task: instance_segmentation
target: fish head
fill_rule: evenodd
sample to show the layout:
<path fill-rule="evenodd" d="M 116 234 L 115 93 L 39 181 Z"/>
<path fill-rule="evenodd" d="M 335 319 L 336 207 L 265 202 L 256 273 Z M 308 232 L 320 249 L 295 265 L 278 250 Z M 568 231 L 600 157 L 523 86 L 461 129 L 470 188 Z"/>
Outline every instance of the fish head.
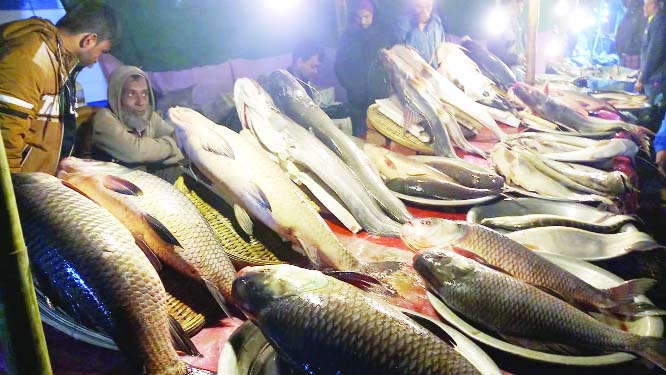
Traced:
<path fill-rule="evenodd" d="M 328 285 L 329 279 L 319 271 L 309 270 L 285 264 L 283 265 L 276 265 L 253 267 L 246 267 L 240 270 L 237 277 L 233 283 L 232 291 L 234 300 L 243 311 L 250 317 L 255 317 L 266 307 L 272 303 L 283 298 L 297 295 L 320 289 Z"/>
<path fill-rule="evenodd" d="M 120 204 L 122 200 L 128 196 L 139 196 L 144 193 L 135 185 L 124 178 L 123 176 L 133 171 L 128 168 L 114 163 L 101 161 L 80 159 L 73 157 L 69 157 L 61 160 L 57 176 L 63 180 L 67 186 L 105 207 L 108 205 Z"/>
<path fill-rule="evenodd" d="M 541 106 L 546 102 L 547 96 L 541 91 L 535 87 L 529 85 L 522 82 L 516 82 L 511 88 L 515 96 L 526 105 L 532 109 L 535 109 Z"/>
<path fill-rule="evenodd" d="M 413 260 L 414 268 L 431 286 L 437 287 L 451 283 L 464 278 L 476 269 L 476 264 L 473 260 L 460 255 L 449 249 L 430 249 L 420 251 L 415 255 Z"/>
<path fill-rule="evenodd" d="M 404 243 L 409 247 L 416 250 L 446 246 L 451 244 L 462 237 L 465 233 L 465 227 L 454 221 L 438 218 L 417 218 L 409 221 L 402 226 L 401 231 L 401 237 Z"/>
<path fill-rule="evenodd" d="M 299 101 L 306 105 L 316 105 L 314 103 L 303 87 L 301 82 L 288 71 L 284 69 L 280 69 L 271 73 L 268 78 L 261 82 L 262 85 L 275 101 L 281 101 L 282 98 Z"/>

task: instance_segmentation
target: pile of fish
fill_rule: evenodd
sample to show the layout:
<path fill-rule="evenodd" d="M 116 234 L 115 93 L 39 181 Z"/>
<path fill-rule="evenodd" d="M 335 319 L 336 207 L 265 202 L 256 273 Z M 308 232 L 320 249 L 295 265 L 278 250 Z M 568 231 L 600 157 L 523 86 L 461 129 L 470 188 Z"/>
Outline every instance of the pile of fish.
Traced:
<path fill-rule="evenodd" d="M 281 166 L 298 180 L 303 182 L 328 209 L 335 214 L 340 211 L 336 209 L 338 199 L 365 230 L 376 235 L 394 237 L 398 237 L 400 223 L 395 221 L 384 212 L 377 202 L 344 161 L 328 148 L 316 137 L 305 128 L 299 125 L 278 110 L 270 97 L 257 82 L 247 78 L 242 78 L 236 81 L 234 88 L 234 97 L 238 112 L 244 127 L 254 135 L 261 146 L 268 151 Z M 390 211 L 402 221 L 407 220 L 410 216 L 402 204 L 387 200 L 385 206 L 396 209 Z M 332 194 L 318 194 L 326 191 L 315 182 L 310 183 L 311 178 L 305 172 L 311 172 Z M 337 214 L 341 221 L 346 222 L 341 215 Z M 374 173 L 371 169 L 364 174 Z M 354 160 L 365 161 L 358 157 Z"/>
<path fill-rule="evenodd" d="M 80 322 L 92 328 L 100 330 L 112 338 L 131 364 L 132 372 L 153 375 L 182 375 L 194 373 L 205 374 L 210 372 L 191 368 L 179 359 L 173 345 L 190 354 L 199 354 L 176 320 L 169 317 L 166 301 L 167 295 L 157 273 L 144 253 L 135 243 L 135 238 L 113 215 L 56 177 L 40 173 L 13 174 L 12 179 L 19 209 L 23 231 L 31 234 L 25 238 L 33 272 L 41 286 L 57 304 Z"/>
<path fill-rule="evenodd" d="M 622 172 L 615 171 L 609 172 L 577 164 L 560 162 L 543 155 L 537 151 L 533 151 L 519 144 L 498 143 L 491 152 L 491 158 L 498 171 L 506 180 L 507 185 L 522 188 L 528 192 L 518 190 L 524 194 L 536 193 L 538 197 L 563 200 L 586 202 L 601 202 L 609 206 L 614 206 L 613 200 L 631 189 L 628 179 Z"/>
<path fill-rule="evenodd" d="M 499 87 L 506 92 L 517 82 L 516 76 L 506 64 L 476 42 L 470 39 L 462 41 L 463 50 L 477 65 L 484 74 L 488 77 Z"/>
<path fill-rule="evenodd" d="M 389 75 L 389 79 L 394 93 L 405 109 L 405 124 L 402 124 L 405 129 L 415 125 L 414 118 L 424 118 L 423 123 L 431 137 L 436 155 L 454 158 L 458 158 L 453 148 L 454 144 L 466 152 L 486 156 L 484 151 L 472 145 L 466 140 L 460 127 L 459 123 L 471 129 L 489 128 L 499 140 L 506 136 L 484 107 L 470 98 L 454 84 L 439 73 L 420 57 L 418 53 L 410 47 L 403 45 L 397 45 L 389 50 L 383 49 L 379 51 L 379 57 L 382 64 Z"/>
<path fill-rule="evenodd" d="M 430 158 L 428 162 L 421 162 L 415 157 L 409 157 L 369 143 L 363 143 L 363 150 L 374 163 L 386 181 L 386 185 L 393 191 L 407 195 L 431 199 L 460 200 L 499 195 L 504 184 L 504 178 L 473 164 L 458 159 L 439 157 Z"/>

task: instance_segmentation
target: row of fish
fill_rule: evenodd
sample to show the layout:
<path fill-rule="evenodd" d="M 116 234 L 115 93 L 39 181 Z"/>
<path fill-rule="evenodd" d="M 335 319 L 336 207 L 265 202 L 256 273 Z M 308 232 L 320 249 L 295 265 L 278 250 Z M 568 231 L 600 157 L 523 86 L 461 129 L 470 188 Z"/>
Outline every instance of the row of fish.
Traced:
<path fill-rule="evenodd" d="M 440 157 L 429 158 L 427 162 L 422 162 L 416 157 L 409 157 L 369 143 L 363 143 L 363 150 L 374 163 L 386 181 L 386 185 L 393 191 L 408 195 L 426 198 L 455 200 L 464 199 L 470 199 L 497 195 L 501 193 L 504 182 L 503 178 L 483 168 L 459 159 Z"/>

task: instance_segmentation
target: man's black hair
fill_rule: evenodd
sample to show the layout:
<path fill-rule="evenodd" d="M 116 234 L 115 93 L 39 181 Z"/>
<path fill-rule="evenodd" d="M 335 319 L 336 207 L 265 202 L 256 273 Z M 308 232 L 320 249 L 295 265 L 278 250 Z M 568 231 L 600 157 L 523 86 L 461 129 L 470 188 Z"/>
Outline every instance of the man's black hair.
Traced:
<path fill-rule="evenodd" d="M 83 1 L 66 13 L 66 15 L 57 22 L 56 26 L 73 34 L 88 33 L 95 33 L 98 37 L 98 42 L 109 40 L 116 43 L 120 37 L 120 26 L 115 13 L 110 6 L 102 2 L 95 0 Z"/>
<path fill-rule="evenodd" d="M 293 60 L 295 61 L 300 58 L 302 61 L 308 60 L 317 54 L 319 56 L 320 60 L 324 57 L 323 50 L 322 46 L 318 43 L 310 40 L 306 40 L 298 44 L 294 49 L 292 53 Z"/>

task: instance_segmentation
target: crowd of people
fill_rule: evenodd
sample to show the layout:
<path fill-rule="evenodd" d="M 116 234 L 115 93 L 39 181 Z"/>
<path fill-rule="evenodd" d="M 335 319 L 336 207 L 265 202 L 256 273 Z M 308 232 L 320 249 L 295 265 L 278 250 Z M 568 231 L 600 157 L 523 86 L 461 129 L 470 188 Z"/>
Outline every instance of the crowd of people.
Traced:
<path fill-rule="evenodd" d="M 103 3 L 85 2 L 69 11 L 55 26 L 46 20 L 35 18 L 0 25 L 0 127 L 11 171 L 55 173 L 58 161 L 72 152 L 76 121 L 73 115 L 75 99 L 73 81 L 79 68 L 93 64 L 119 40 L 119 25 L 112 9 Z M 353 136 L 365 137 L 367 131 L 366 118 L 367 108 L 376 100 L 390 95 L 385 75 L 377 58 L 377 51 L 399 43 L 411 45 L 424 59 L 435 66 L 436 48 L 448 38 L 435 0 L 409 0 L 407 11 L 396 19 L 386 20 L 372 0 L 352 0 L 348 2 L 350 18 L 347 28 L 339 40 L 334 66 L 337 79 L 346 92 L 347 101 L 343 109 L 335 105 L 335 94 L 313 84 L 324 56 L 323 49 L 315 43 L 302 43 L 292 53 L 293 61 L 287 70 L 301 82 L 307 93 L 332 117 L 351 117 Z M 178 174 L 178 166 L 184 159 L 173 138 L 173 129 L 156 110 L 154 94 L 148 75 L 137 67 L 124 66 L 114 71 L 109 78 L 108 93 L 108 107 L 98 111 L 92 122 L 92 157 L 150 171 L 169 181 L 174 181 Z M 663 98 L 666 91 L 666 16 L 662 0 L 623 0 L 627 11 L 618 29 L 616 44 L 623 66 L 641 68 L 635 91 L 644 92 L 652 103 L 662 111 L 658 116 L 663 119 Z M 488 49 L 512 68 L 520 69 L 525 63 L 525 37 L 521 17 L 524 12 L 524 0 L 501 0 L 509 18 L 507 29 L 487 40 Z M 666 121 L 664 121 L 654 143 L 658 162 L 666 165 Z"/>

